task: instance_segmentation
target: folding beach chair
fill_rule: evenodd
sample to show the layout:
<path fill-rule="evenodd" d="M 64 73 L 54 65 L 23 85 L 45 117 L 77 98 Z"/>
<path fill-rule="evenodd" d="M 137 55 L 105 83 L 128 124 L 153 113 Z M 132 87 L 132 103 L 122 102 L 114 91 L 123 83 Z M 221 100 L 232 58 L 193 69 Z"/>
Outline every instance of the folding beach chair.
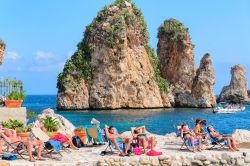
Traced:
<path fill-rule="evenodd" d="M 31 130 L 31 134 L 38 140 L 40 140 L 44 142 L 44 151 L 45 151 L 47 155 L 49 155 L 51 159 L 53 159 L 52 154 L 52 153 L 56 153 L 57 154 L 61 156 L 59 157 L 62 157 L 62 153 L 61 155 L 60 150 L 56 150 L 51 144 L 49 140 L 51 138 L 48 135 L 39 128 L 35 127 L 34 126 Z M 55 141 L 56 142 L 58 142 L 58 145 L 60 143 L 62 148 L 62 144 L 59 141 Z M 60 148 L 59 146 L 58 149 Z"/>
<path fill-rule="evenodd" d="M 10 147 L 11 149 L 12 147 L 12 151 L 9 153 L 14 154 L 15 154 L 21 157 L 22 159 L 27 160 L 28 160 L 29 156 L 28 156 L 28 152 L 27 147 L 23 142 L 19 141 L 10 143 L 10 142 L 5 139 L 2 135 L 0 135 L 0 139 L 2 139 L 6 146 Z M 25 156 L 26 156 L 28 157 L 24 157 Z"/>
<path fill-rule="evenodd" d="M 190 140 L 188 139 L 183 138 L 181 137 L 180 128 L 182 127 L 178 126 L 177 127 L 177 137 L 180 137 L 183 141 L 181 145 L 180 150 L 187 150 L 192 151 L 192 145 Z M 194 142 L 194 146 L 197 147 L 198 145 L 199 144 L 197 139 L 195 139 Z M 204 140 L 201 141 L 204 142 Z"/>
<path fill-rule="evenodd" d="M 86 132 L 88 140 L 88 142 L 93 144 L 94 145 L 105 145 L 102 143 L 104 143 L 101 133 L 101 131 L 100 133 L 98 127 L 93 125 L 94 126 L 87 126 L 86 128 Z M 99 142 L 99 144 L 96 143 Z"/>
<path fill-rule="evenodd" d="M 227 140 L 225 139 L 219 140 L 215 138 L 214 139 L 208 131 L 207 131 L 209 135 L 211 143 L 212 146 L 207 150 L 218 149 L 227 149 L 226 144 L 227 146 Z"/>
<path fill-rule="evenodd" d="M 107 155 L 114 154 L 116 149 L 115 145 L 113 144 L 112 140 L 109 140 L 106 135 L 105 129 L 103 129 L 104 131 L 104 138 L 105 142 L 106 142 L 108 143 L 104 151 L 101 152 L 101 154 L 102 156 Z M 120 144 L 118 141 L 118 145 L 121 150 L 125 151 L 125 147 L 126 148 L 124 143 L 120 142 Z M 115 133 L 118 133 L 117 129 L 115 129 Z"/>

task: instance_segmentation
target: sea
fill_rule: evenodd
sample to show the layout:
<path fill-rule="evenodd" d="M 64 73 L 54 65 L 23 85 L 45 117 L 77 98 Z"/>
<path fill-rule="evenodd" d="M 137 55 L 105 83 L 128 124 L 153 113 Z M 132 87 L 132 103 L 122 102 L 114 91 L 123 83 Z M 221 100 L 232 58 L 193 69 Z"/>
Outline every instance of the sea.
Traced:
<path fill-rule="evenodd" d="M 101 128 L 106 124 L 110 126 L 115 126 L 118 130 L 121 133 L 125 131 L 129 131 L 132 127 L 145 125 L 148 131 L 157 134 L 162 135 L 166 135 L 167 133 L 176 132 L 178 126 L 184 123 L 188 124 L 192 128 L 194 127 L 194 123 L 197 118 L 199 118 L 207 120 L 207 125 L 212 125 L 218 131 L 222 133 L 233 133 L 237 129 L 245 129 L 250 130 L 250 106 L 246 105 L 245 111 L 233 114 L 214 114 L 211 109 L 185 108 L 173 108 L 151 109 L 132 109 L 110 110 L 92 110 L 74 111 L 76 110 L 68 111 L 56 111 L 56 95 L 28 95 L 25 100 L 23 104 L 28 110 L 34 111 L 38 114 L 42 112 L 45 108 L 50 108 L 70 121 L 76 126 L 80 126 L 89 125 L 92 118 L 94 118 L 101 122 Z M 34 118 L 29 121 L 31 122 L 35 119 Z"/>

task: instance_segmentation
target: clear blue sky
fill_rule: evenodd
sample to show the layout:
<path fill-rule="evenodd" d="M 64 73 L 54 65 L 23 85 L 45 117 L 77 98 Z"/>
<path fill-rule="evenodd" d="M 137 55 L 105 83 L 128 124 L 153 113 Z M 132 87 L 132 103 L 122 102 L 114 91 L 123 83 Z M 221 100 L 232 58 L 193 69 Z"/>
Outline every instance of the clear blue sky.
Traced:
<path fill-rule="evenodd" d="M 98 11 L 106 5 L 114 1 L 112 0 L 43 0 L 38 1 L 30 0 L 0 0 L 0 37 L 6 42 L 7 46 L 5 54 L 4 64 L 0 67 L 0 77 L 15 77 L 23 81 L 28 94 L 57 94 L 56 83 L 57 75 L 61 71 L 66 60 L 76 50 L 76 45 L 82 38 L 85 26 L 89 24 L 96 15 Z M 237 1 L 235 0 L 217 0 L 197 1 L 177 0 L 173 1 L 167 0 L 133 0 L 139 8 L 141 8 L 148 26 L 148 30 L 150 35 L 150 43 L 155 49 L 157 44 L 157 29 L 164 20 L 168 18 L 174 18 L 178 19 L 188 27 L 195 47 L 195 59 L 197 68 L 200 60 L 204 53 L 208 52 L 212 55 L 213 63 L 216 75 L 216 84 L 214 88 L 217 95 L 223 86 L 229 83 L 230 79 L 230 67 L 235 64 L 239 63 L 245 66 L 247 70 L 247 75 L 250 80 L 250 1 L 246 0 Z"/>

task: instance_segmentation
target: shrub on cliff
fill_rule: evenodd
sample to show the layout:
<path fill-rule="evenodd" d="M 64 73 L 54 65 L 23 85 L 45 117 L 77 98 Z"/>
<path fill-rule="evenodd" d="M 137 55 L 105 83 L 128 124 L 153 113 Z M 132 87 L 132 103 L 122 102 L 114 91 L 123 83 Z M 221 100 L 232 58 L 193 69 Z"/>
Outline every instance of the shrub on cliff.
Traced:
<path fill-rule="evenodd" d="M 0 45 L 4 50 L 6 46 L 6 45 L 2 39 L 0 39 Z"/>
<path fill-rule="evenodd" d="M 160 36 L 165 36 L 165 35 L 169 37 L 172 41 L 177 42 L 179 41 L 191 43 L 191 41 L 188 28 L 185 28 L 183 24 L 184 23 L 182 23 L 176 19 L 171 18 L 166 20 L 165 20 L 163 24 L 158 28 L 158 38 L 162 37 Z"/>

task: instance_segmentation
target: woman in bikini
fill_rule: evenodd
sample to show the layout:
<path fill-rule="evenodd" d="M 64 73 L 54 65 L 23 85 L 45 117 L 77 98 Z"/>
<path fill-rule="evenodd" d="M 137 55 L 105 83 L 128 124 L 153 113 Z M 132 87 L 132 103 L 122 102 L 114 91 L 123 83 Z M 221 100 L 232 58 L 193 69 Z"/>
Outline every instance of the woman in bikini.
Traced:
<path fill-rule="evenodd" d="M 194 142 L 196 138 L 198 141 L 198 151 L 202 151 L 202 138 L 200 136 L 196 136 L 194 132 L 188 128 L 189 127 L 185 124 L 182 124 L 181 129 L 180 127 L 181 138 L 183 138 L 187 140 L 190 140 L 192 147 L 192 151 L 195 153 L 196 152 Z"/>
<path fill-rule="evenodd" d="M 209 137 L 206 132 L 205 132 L 203 128 L 206 124 L 206 120 L 197 119 L 195 123 L 195 127 L 194 132 L 196 136 L 199 136 L 203 138 L 201 139 L 205 139 L 205 145 L 208 145 L 209 143 L 208 139 Z"/>
<path fill-rule="evenodd" d="M 149 145 L 150 145 L 150 149 L 153 150 L 154 150 L 155 144 L 155 138 L 153 137 L 147 137 L 147 133 L 145 128 L 143 125 L 142 127 L 138 127 L 134 129 L 134 137 L 138 139 L 139 143 L 141 143 L 143 147 L 144 151 L 145 155 L 146 154 L 146 150 L 148 146 Z"/>

